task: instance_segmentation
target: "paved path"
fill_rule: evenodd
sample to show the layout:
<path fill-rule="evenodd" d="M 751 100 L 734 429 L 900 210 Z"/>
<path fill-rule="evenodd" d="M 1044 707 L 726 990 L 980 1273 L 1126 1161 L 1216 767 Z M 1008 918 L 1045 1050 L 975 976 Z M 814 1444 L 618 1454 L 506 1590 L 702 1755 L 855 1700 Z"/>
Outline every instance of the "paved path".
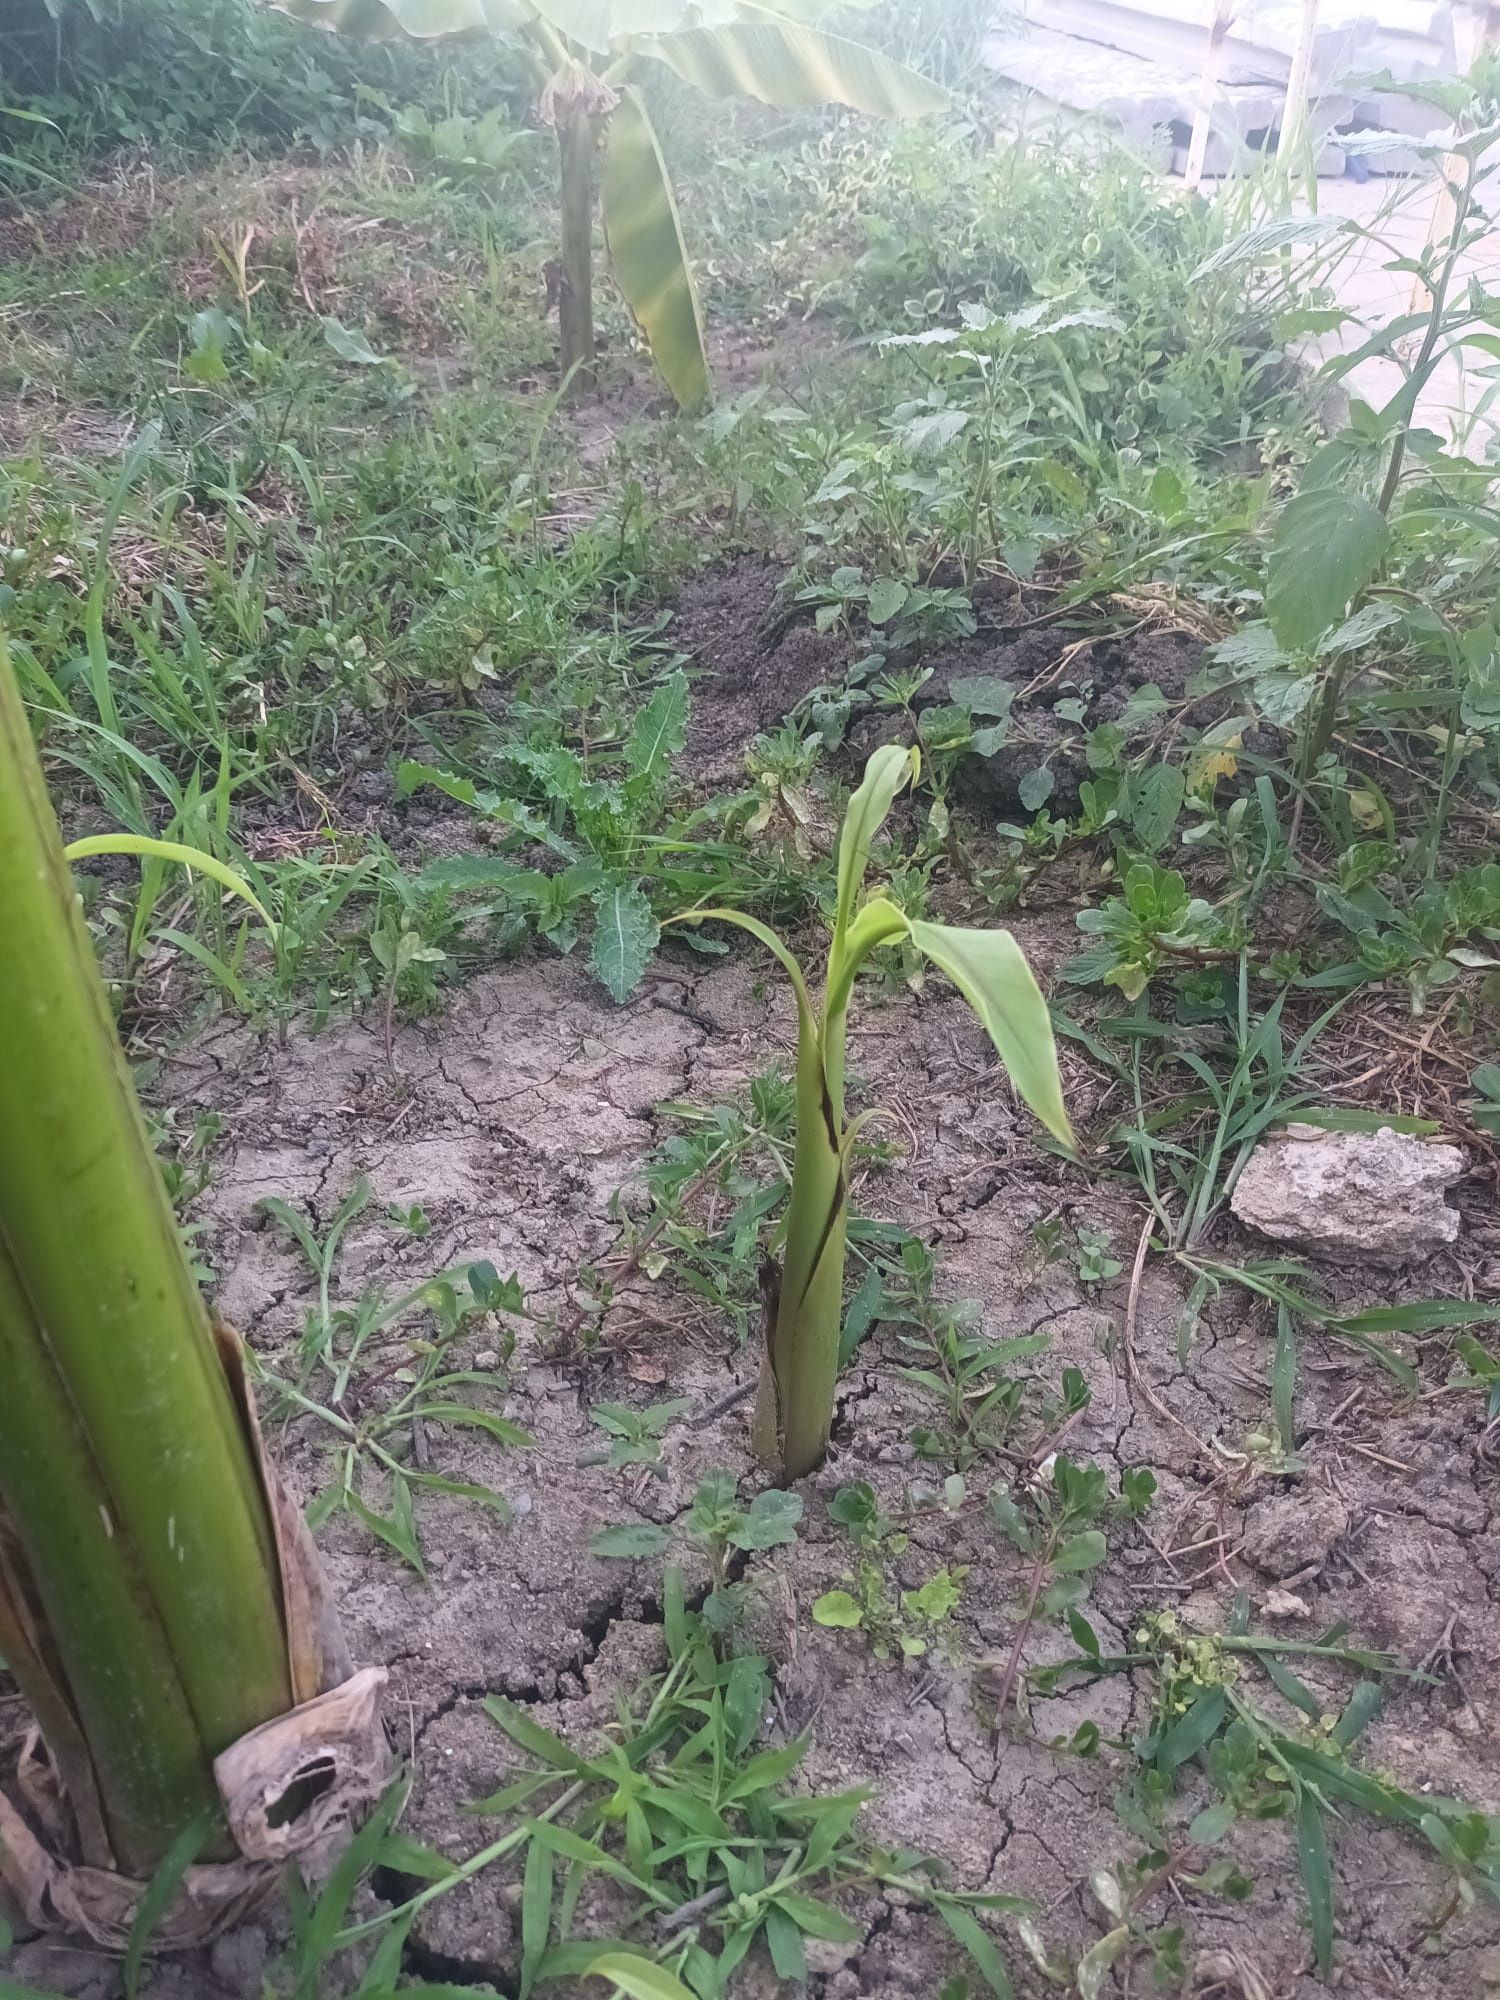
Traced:
<path fill-rule="evenodd" d="M 1396 257 L 1418 257 L 1428 236 L 1439 188 L 1435 177 L 1374 179 L 1362 184 L 1347 179 L 1319 182 L 1318 212 L 1348 217 L 1379 234 L 1383 241 L 1351 239 L 1328 279 L 1338 303 L 1359 316 L 1360 322 L 1306 345 L 1315 360 L 1358 347 L 1383 323 L 1414 310 L 1412 274 L 1383 268 Z M 1447 354 L 1434 372 L 1417 406 L 1420 423 L 1481 458 L 1500 449 L 1500 365 L 1494 356 L 1471 351 Z M 1348 392 L 1378 407 L 1399 389 L 1403 375 L 1395 362 L 1378 358 L 1361 362 L 1343 382 Z M 1476 275 L 1489 292 L 1500 294 L 1500 229 L 1492 228 L 1460 262 L 1459 284 Z M 1499 176 L 1481 194 L 1492 208 Z M 1424 289 L 1414 309 L 1428 302 Z M 1493 395 L 1488 410 L 1482 408 L 1486 395 Z"/>

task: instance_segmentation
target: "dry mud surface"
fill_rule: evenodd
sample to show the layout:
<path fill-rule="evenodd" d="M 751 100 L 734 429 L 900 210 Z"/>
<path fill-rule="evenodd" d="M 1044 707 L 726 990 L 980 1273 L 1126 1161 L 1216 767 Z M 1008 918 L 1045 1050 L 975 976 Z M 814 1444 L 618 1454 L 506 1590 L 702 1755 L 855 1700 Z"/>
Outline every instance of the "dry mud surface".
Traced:
<path fill-rule="evenodd" d="M 1135 1323 L 1136 1381 L 1112 1358 L 1141 1211 L 1037 1149 L 981 1034 L 962 1004 L 936 983 L 860 1009 L 850 1053 L 861 1096 L 894 1107 L 911 1157 L 904 1169 L 869 1181 L 861 1202 L 940 1245 L 944 1293 L 981 1299 L 988 1333 L 1049 1332 L 1048 1377 L 1075 1363 L 1094 1391 L 1068 1449 L 1114 1467 L 1152 1466 L 1162 1493 L 1144 1528 L 1116 1531 L 1087 1610 L 1107 1647 L 1127 1637 L 1144 1608 L 1173 1604 L 1187 1621 L 1218 1630 L 1235 1587 L 1249 1590 L 1258 1626 L 1309 1639 L 1341 1616 L 1365 1642 L 1453 1667 L 1437 1687 L 1396 1688 L 1364 1740 L 1365 1761 L 1413 1787 L 1500 1803 L 1494 1725 L 1500 1690 L 1500 1530 L 1479 1398 L 1409 1403 L 1358 1354 L 1308 1336 L 1303 1351 L 1304 1470 L 1294 1479 L 1255 1474 L 1237 1456 L 1265 1415 L 1272 1328 L 1233 1299 L 1212 1310 L 1185 1371 L 1175 1357 L 1181 1285 L 1162 1261 L 1147 1262 Z M 164 1071 L 172 1099 L 223 1117 L 213 1188 L 200 1204 L 222 1309 L 269 1361 L 295 1342 L 314 1294 L 306 1264 L 256 1208 L 275 1194 L 327 1221 L 361 1173 L 379 1197 L 350 1231 L 336 1294 L 345 1301 L 474 1257 L 518 1273 L 535 1308 L 565 1312 L 575 1272 L 614 1241 L 608 1205 L 656 1138 L 663 1099 L 721 1100 L 790 1045 L 791 1018 L 747 963 L 662 965 L 631 1005 L 615 1010 L 573 963 L 547 958 L 474 979 L 441 1019 L 398 1029 L 389 1074 L 377 1025 L 349 1024 L 276 1048 L 234 1027 L 205 1035 Z M 456 1854 L 494 1835 L 461 1807 L 500 1783 L 507 1748 L 480 1703 L 501 1691 L 580 1743 L 661 1654 L 658 1564 L 595 1559 L 587 1542 L 606 1523 L 681 1515 L 702 1472 L 721 1465 L 754 1482 L 745 1407 L 676 1422 L 665 1439 L 666 1478 L 577 1463 L 599 1444 L 587 1404 L 689 1396 L 705 1412 L 751 1372 L 751 1358 L 672 1287 L 670 1271 L 616 1301 L 601 1351 L 585 1364 L 551 1365 L 526 1333 L 504 1374 L 503 1407 L 537 1439 L 525 1452 L 444 1434 L 432 1440 L 435 1467 L 495 1486 L 516 1510 L 510 1526 L 472 1505 L 428 1498 L 419 1503 L 427 1582 L 341 1515 L 321 1537 L 356 1658 L 390 1666 L 389 1718 L 417 1773 L 411 1830 Z M 918 1522 L 900 1580 L 915 1585 L 943 1561 L 971 1564 L 952 1659 L 880 1665 L 858 1635 L 814 1626 L 809 1605 L 845 1577 L 848 1545 L 824 1510 L 838 1485 L 863 1476 L 894 1506 L 915 1475 L 907 1435 L 920 1407 L 896 1373 L 893 1336 L 877 1331 L 844 1384 L 832 1462 L 809 1483 L 798 1544 L 753 1558 L 755 1642 L 775 1660 L 777 1736 L 811 1728 L 808 1787 L 873 1783 L 870 1834 L 942 1858 L 960 1885 L 1034 1895 L 1054 1949 L 1073 1958 L 1108 1926 L 1088 1887 L 1089 1870 L 1134 1850 L 1111 1811 L 1120 1759 L 1060 1757 L 1048 1744 L 1092 1717 L 1109 1738 L 1146 1723 L 1148 1692 L 1121 1678 L 1034 1707 L 1032 1734 L 992 1730 L 985 1673 L 1014 1633 L 1015 1562 L 979 1507 Z M 1481 1995 L 1500 1983 L 1500 1925 L 1483 1905 L 1423 1943 L 1446 1888 L 1425 1847 L 1352 1816 L 1335 1840 L 1339 1992 L 1406 2000 Z M 1187 1925 L 1195 1994 L 1310 2000 L 1318 1993 L 1288 1828 L 1280 1821 L 1237 1834 L 1235 1853 L 1256 1883 L 1249 1902 L 1165 1898 L 1157 1920 Z M 934 1995 L 960 1962 L 935 1916 L 869 1898 L 862 1944 L 818 1947 L 812 1990 L 832 2000 Z M 433 1906 L 412 1942 L 412 1972 L 515 1991 L 518 1883 L 498 1868 Z M 1127 1270 L 1087 1292 L 1063 1262 L 1039 1270 L 1030 1226 L 1047 1216 L 1111 1226 Z M 157 1996 L 254 1994 L 267 1940 L 253 1931 L 218 1948 L 212 1964 L 159 1971 Z M 103 1997 L 112 1977 L 98 1963 L 38 1942 L 17 1953 L 14 1975 Z M 279 1442 L 292 1484 L 309 1499 L 328 1474 L 327 1434 L 298 1423 Z M 433 1222 L 422 1243 L 392 1232 L 383 1209 L 419 1201 Z M 1018 1993 L 1057 1992 L 1008 1948 Z M 769 1995 L 776 1983 L 752 1958 L 736 1991 Z M 1056 948 L 1041 924 L 1024 935 L 1045 973 Z M 1027 1662 L 1057 1656 L 1062 1639 L 1039 1627 Z M 1459 1275 L 1437 1266 L 1419 1288 L 1434 1291 Z"/>

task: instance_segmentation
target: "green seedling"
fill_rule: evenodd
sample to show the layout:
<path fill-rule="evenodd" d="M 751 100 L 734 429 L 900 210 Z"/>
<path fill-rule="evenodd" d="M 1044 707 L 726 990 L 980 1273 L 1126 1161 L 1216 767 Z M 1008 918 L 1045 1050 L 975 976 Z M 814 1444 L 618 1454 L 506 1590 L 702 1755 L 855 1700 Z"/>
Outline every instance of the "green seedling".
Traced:
<path fill-rule="evenodd" d="M 1102 1523 L 1114 1512 L 1137 1518 L 1155 1499 L 1155 1477 L 1141 1468 L 1112 1503 L 1103 1467 L 1075 1463 L 1060 1453 L 1053 1458 L 1049 1478 L 1038 1477 L 1024 1487 L 994 1487 L 989 1494 L 989 1512 L 1003 1535 L 1030 1565 L 1024 1573 L 1017 1630 L 999 1678 L 995 1704 L 996 1726 L 1002 1723 L 1012 1698 L 1022 1695 L 1021 1656 L 1037 1617 L 1068 1622 L 1076 1630 L 1085 1624 L 1077 1609 L 1087 1595 L 1089 1575 L 1104 1561 L 1108 1551 Z"/>
<path fill-rule="evenodd" d="M 271 1218 L 299 1247 L 317 1279 L 318 1293 L 316 1304 L 306 1314 L 301 1346 L 301 1373 L 303 1380 L 332 1354 L 336 1330 L 332 1294 L 334 1272 L 343 1238 L 354 1221 L 367 1209 L 375 1197 L 369 1180 L 361 1174 L 341 1202 L 323 1238 L 319 1238 L 312 1220 L 277 1195 L 262 1198 L 256 1205 L 257 1211 Z M 340 1396 L 347 1386 L 348 1375 L 340 1375 L 335 1393 Z"/>
<path fill-rule="evenodd" d="M 1080 1225 L 1077 1234 L 1076 1261 L 1078 1275 L 1082 1283 L 1092 1285 L 1100 1284 L 1118 1275 L 1123 1267 L 1121 1261 L 1110 1254 L 1113 1240 L 1110 1231 L 1091 1225 Z"/>
<path fill-rule="evenodd" d="M 898 1529 L 880 1507 L 870 1484 L 862 1481 L 841 1489 L 829 1505 L 829 1517 L 845 1529 L 856 1549 L 856 1565 L 843 1587 L 824 1592 L 812 1606 L 813 1621 L 828 1628 L 862 1630 L 877 1660 L 922 1658 L 934 1644 L 946 1650 L 952 1615 L 961 1600 L 968 1566 L 946 1565 L 933 1572 L 919 1588 L 898 1591 L 892 1587 L 889 1569 L 909 1548 L 909 1536 Z"/>
<path fill-rule="evenodd" d="M 657 1106 L 657 1117 L 683 1128 L 669 1131 L 648 1157 L 642 1177 L 651 1204 L 645 1215 L 633 1216 L 627 1203 L 617 1197 L 610 1210 L 624 1228 L 611 1269 L 617 1271 L 623 1259 L 655 1279 L 670 1267 L 674 1282 L 700 1297 L 716 1314 L 726 1315 L 744 1338 L 758 1300 L 758 1272 L 763 1242 L 777 1224 L 789 1184 L 796 1097 L 791 1079 L 778 1069 L 769 1069 L 749 1081 L 745 1103 L 698 1104 L 673 1100 Z M 597 1292 L 602 1304 L 607 1303 L 617 1280 L 604 1272 Z"/>
<path fill-rule="evenodd" d="M 174 1111 L 146 1112 L 147 1130 L 178 1225 L 178 1232 L 198 1283 L 211 1284 L 216 1277 L 201 1239 L 207 1226 L 206 1218 L 188 1218 L 186 1210 L 213 1182 L 213 1170 L 207 1155 L 220 1133 L 222 1121 L 218 1113 L 199 1113 L 193 1118 L 190 1132 L 180 1133 Z"/>
<path fill-rule="evenodd" d="M 414 1500 L 418 1490 L 476 1502 L 504 1521 L 511 1517 L 510 1504 L 495 1489 L 473 1480 L 453 1478 L 432 1466 L 429 1432 L 463 1430 L 480 1433 L 502 1447 L 527 1448 L 535 1441 L 520 1425 L 466 1398 L 476 1390 L 492 1393 L 504 1383 L 492 1373 L 448 1365 L 453 1343 L 498 1313 L 527 1317 L 518 1280 L 500 1279 L 488 1262 L 447 1270 L 394 1298 L 367 1292 L 346 1319 L 356 1328 L 348 1356 L 330 1369 L 336 1380 L 320 1397 L 309 1383 L 291 1384 L 264 1369 L 260 1379 L 273 1393 L 272 1414 L 313 1416 L 335 1436 L 334 1476 L 307 1509 L 314 1528 L 338 1511 L 347 1511 L 421 1574 L 425 1574 Z M 399 1350 L 363 1377 L 353 1374 L 354 1363 L 369 1341 L 382 1352 L 393 1342 Z M 366 1472 L 385 1479 L 389 1498 L 382 1509 L 365 1495 Z M 405 1330 L 413 1314 L 431 1315 L 431 1334 Z M 347 1369 L 350 1378 L 342 1395 L 334 1393 Z M 514 1335 L 507 1332 L 506 1349 L 513 1347 Z M 341 1309 L 334 1324 L 347 1323 Z"/>
<path fill-rule="evenodd" d="M 1007 932 L 960 929 L 912 920 L 879 893 L 860 903 L 872 843 L 901 789 L 917 775 L 919 758 L 913 751 L 887 745 L 873 755 L 848 809 L 840 841 L 837 902 L 823 998 L 815 1005 L 798 961 L 773 929 L 739 912 L 721 908 L 695 910 L 676 922 L 727 921 L 747 930 L 772 951 L 792 982 L 798 1008 L 797 1133 L 782 1265 L 769 1330 L 754 1427 L 756 1451 L 780 1478 L 800 1478 L 822 1461 L 830 1431 L 839 1358 L 848 1211 L 848 1159 L 864 1118 L 847 1119 L 845 1108 L 845 1050 L 848 1009 L 858 968 L 877 946 L 907 939 L 954 982 L 989 1033 L 1021 1096 L 1061 1144 L 1072 1145 L 1046 1004 L 1020 948 Z"/>
<path fill-rule="evenodd" d="M 511 1510 L 502 1495 L 480 1482 L 451 1478 L 431 1465 L 429 1430 L 476 1430 L 502 1446 L 529 1447 L 534 1441 L 521 1426 L 465 1398 L 475 1389 L 493 1392 L 499 1385 L 495 1374 L 448 1364 L 454 1343 L 484 1322 L 498 1318 L 506 1359 L 515 1346 L 508 1319 L 530 1317 L 516 1276 L 502 1279 L 487 1260 L 446 1269 L 395 1295 L 371 1286 L 348 1308 L 333 1303 L 334 1270 L 346 1230 L 375 1199 L 369 1182 L 362 1176 L 346 1196 L 322 1240 L 307 1217 L 276 1196 L 258 1204 L 298 1243 L 318 1282 L 318 1302 L 307 1315 L 295 1381 L 261 1365 L 258 1379 L 271 1392 L 270 1419 L 310 1416 L 334 1436 L 334 1475 L 307 1510 L 313 1527 L 344 1510 L 424 1575 L 414 1496 L 417 1488 L 477 1502 L 507 1520 Z M 384 1482 L 389 1496 L 383 1508 L 372 1504 L 364 1488 L 367 1471 Z M 420 1334 L 410 1324 L 419 1314 L 431 1318 L 432 1332 Z"/>
<path fill-rule="evenodd" d="M 981 1310 L 978 1301 L 940 1302 L 934 1295 L 935 1262 L 928 1247 L 913 1237 L 902 1244 L 899 1279 L 887 1288 L 881 1307 L 881 1319 L 900 1328 L 900 1348 L 910 1359 L 898 1372 L 933 1410 L 932 1420 L 914 1426 L 910 1440 L 919 1457 L 929 1463 L 949 1464 L 962 1474 L 980 1458 L 1008 1453 L 1019 1421 L 1033 1408 L 1046 1421 L 1045 1399 L 1038 1398 L 1039 1381 L 1027 1364 L 1050 1347 L 1050 1336 L 1042 1332 L 989 1341 L 977 1328 Z M 1064 1371 L 1064 1415 L 1069 1417 L 1088 1404 L 1088 1391 L 1078 1370 Z"/>
<path fill-rule="evenodd" d="M 733 1474 L 719 1470 L 708 1473 L 698 1486 L 684 1523 L 688 1539 L 706 1555 L 711 1583 L 702 1613 L 716 1631 L 724 1631 L 736 1620 L 743 1605 L 744 1587 L 735 1571 L 735 1558 L 794 1543 L 803 1508 L 801 1496 L 772 1488 L 757 1495 L 747 1506 L 741 1506 Z M 594 1536 L 589 1547 L 597 1557 L 635 1559 L 660 1554 L 670 1541 L 669 1529 L 652 1522 L 633 1522 L 607 1528 Z"/>
<path fill-rule="evenodd" d="M 1077 927 L 1094 941 L 1065 965 L 1061 976 L 1070 983 L 1085 985 L 1097 983 L 1117 988 L 1130 1000 L 1137 999 L 1164 965 L 1181 965 L 1219 956 L 1230 942 L 1230 929 L 1207 901 L 1189 896 L 1182 874 L 1142 860 L 1131 866 L 1123 879 L 1123 896 L 1111 898 L 1099 907 L 1080 910 L 1076 918 Z"/>
<path fill-rule="evenodd" d="M 1045 1217 L 1033 1224 L 1030 1232 L 1036 1255 L 1036 1262 L 1039 1269 L 1045 1269 L 1060 1261 L 1066 1253 L 1065 1244 L 1066 1229 L 1063 1221 L 1054 1217 Z"/>
<path fill-rule="evenodd" d="M 1407 984 L 1413 1014 L 1422 1014 L 1433 990 L 1459 979 L 1465 971 L 1494 971 L 1500 964 L 1500 863 L 1486 862 L 1458 870 L 1445 885 L 1427 883 L 1405 903 L 1399 903 L 1368 879 L 1346 892 L 1329 883 L 1319 887 L 1318 905 L 1353 937 L 1357 955 L 1355 960 L 1327 967 L 1307 983 L 1322 987 L 1351 986 L 1400 978 Z"/>
<path fill-rule="evenodd" d="M 669 1424 L 692 1407 L 691 1398 L 678 1398 L 655 1404 L 639 1410 L 623 1404 L 601 1402 L 590 1407 L 590 1420 L 612 1440 L 606 1453 L 588 1453 L 579 1462 L 584 1465 L 603 1464 L 615 1469 L 631 1466 L 644 1466 L 660 1477 L 666 1477 L 661 1441 Z"/>
<path fill-rule="evenodd" d="M 947 1652 L 952 1614 L 960 1603 L 968 1570 L 966 1565 L 946 1565 L 934 1571 L 921 1587 L 894 1592 L 881 1566 L 866 1555 L 849 1579 L 850 1588 L 837 1588 L 821 1594 L 812 1607 L 814 1622 L 829 1628 L 863 1630 L 876 1660 L 923 1658 L 935 1645 Z"/>

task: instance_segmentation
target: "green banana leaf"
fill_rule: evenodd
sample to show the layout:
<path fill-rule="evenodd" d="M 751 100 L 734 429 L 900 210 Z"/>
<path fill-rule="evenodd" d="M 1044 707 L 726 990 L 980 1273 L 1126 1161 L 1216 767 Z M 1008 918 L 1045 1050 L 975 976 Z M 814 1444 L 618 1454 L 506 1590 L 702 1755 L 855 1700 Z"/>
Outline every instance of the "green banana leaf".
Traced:
<path fill-rule="evenodd" d="M 601 194 L 603 221 L 614 276 L 645 336 L 657 365 L 678 403 L 686 410 L 699 409 L 709 399 L 710 385 L 699 303 L 684 244 L 676 202 L 654 129 L 642 97 L 634 87 L 626 87 L 608 124 Z"/>
<path fill-rule="evenodd" d="M 606 54 L 634 37 L 667 35 L 691 29 L 723 27 L 746 18 L 741 0 L 623 0 L 267 0 L 281 12 L 357 38 L 421 40 L 522 28 L 541 17 L 560 34 L 595 54 Z M 798 20 L 811 20 L 828 11 L 827 0 L 789 0 L 773 12 Z M 852 0 L 855 5 L 871 5 L 873 0 Z"/>
<path fill-rule="evenodd" d="M 614 51 L 640 39 L 701 30 L 712 31 L 768 16 L 808 22 L 830 11 L 829 0 L 784 0 L 775 6 L 761 7 L 752 0 L 523 0 L 527 12 L 541 15 L 550 26 L 576 44 L 598 55 Z M 386 0 L 387 4 L 411 4 L 411 0 Z"/>
<path fill-rule="evenodd" d="M 1054 1137 L 1070 1147 L 1075 1143 L 1063 1101 L 1048 1007 L 1024 954 L 1012 935 L 1002 930 L 976 930 L 910 920 L 908 930 L 913 943 L 958 988 L 988 1032 L 1020 1096 Z"/>
<path fill-rule="evenodd" d="M 359 38 L 423 40 L 521 30 L 539 21 L 592 55 L 604 56 L 634 44 L 658 57 L 712 96 L 746 95 L 781 108 L 837 102 L 880 116 L 913 117 L 945 107 L 948 94 L 904 65 L 842 37 L 821 32 L 806 24 L 827 10 L 826 0 L 790 0 L 775 9 L 752 4 L 752 0 L 267 0 L 276 9 L 318 27 Z"/>
<path fill-rule="evenodd" d="M 405 39 L 422 40 L 468 35 L 495 34 L 524 27 L 537 11 L 521 0 L 267 0 L 276 10 L 325 30 L 367 40 Z"/>
<path fill-rule="evenodd" d="M 784 110 L 837 102 L 874 116 L 907 119 L 943 110 L 950 101 L 946 91 L 913 69 L 859 43 L 782 18 L 764 9 L 742 4 L 737 22 L 644 39 L 644 48 L 710 97 L 745 96 Z"/>

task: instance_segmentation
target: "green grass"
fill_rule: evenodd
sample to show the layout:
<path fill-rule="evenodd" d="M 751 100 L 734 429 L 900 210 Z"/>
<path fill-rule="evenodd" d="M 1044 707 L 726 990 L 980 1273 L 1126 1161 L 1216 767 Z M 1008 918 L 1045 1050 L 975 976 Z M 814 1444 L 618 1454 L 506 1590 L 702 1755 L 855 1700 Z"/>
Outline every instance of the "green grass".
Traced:
<path fill-rule="evenodd" d="M 1043 575 L 1086 630 L 1109 589 L 1146 583 L 1233 609 L 1258 586 L 1263 525 L 1313 439 L 1273 323 L 1292 281 L 1250 295 L 1241 263 L 1199 277 L 1234 221 L 1198 203 L 1164 204 L 1140 170 L 989 143 L 976 125 L 874 138 L 838 122 L 743 119 L 744 173 L 723 177 L 698 223 L 714 313 L 813 311 L 819 339 L 776 385 L 742 394 L 699 424 L 656 415 L 627 422 L 606 476 L 577 458 L 575 419 L 548 391 L 551 333 L 539 309 L 547 243 L 546 182 L 517 147 L 499 175 L 449 170 L 403 140 L 365 91 L 358 150 L 276 178 L 242 150 L 173 180 L 115 184 L 83 199 L 88 160 L 68 154 L 80 239 L 5 265 L 0 303 L 18 337 L 0 387 L 21 399 L 41 441 L 4 465 L 6 616 L 45 737 L 79 809 L 252 863 L 284 930 L 275 953 L 236 927 L 202 886 L 175 931 L 185 990 L 202 976 L 234 1006 L 276 1014 L 385 1002 L 399 935 L 441 954 L 399 968 L 399 1001 L 422 1006 L 445 981 L 535 933 L 558 944 L 580 931 L 568 906 L 538 909 L 532 887 L 476 897 L 400 865 L 389 815 L 346 810 L 349 798 L 390 801 L 383 775 L 405 758 L 523 808 L 563 866 L 603 867 L 603 889 L 639 887 L 656 917 L 724 877 L 745 847 L 743 810 L 717 821 L 662 793 L 606 854 L 536 757 L 564 751 L 612 784 L 635 717 L 671 665 L 654 620 L 686 568 L 751 541 L 788 559 L 788 595 L 870 639 L 862 686 L 967 628 L 966 585 Z M 1280 808 L 1280 849 L 1259 870 L 1297 874 L 1283 834 L 1296 801 L 1342 856 L 1323 903 L 1348 928 L 1347 878 L 1363 890 L 1362 974 L 1405 954 L 1417 971 L 1493 922 L 1483 909 L 1437 929 L 1401 885 L 1424 805 L 1472 815 L 1463 758 L 1433 771 L 1428 799 L 1386 801 L 1385 853 L 1359 837 L 1336 772 L 1309 772 Z M 1098 774 L 1079 831 L 1051 822 L 1053 839 L 1100 839 L 1126 864 L 1150 814 L 1155 851 L 1185 832 L 1238 865 L 1238 806 L 1187 780 L 1174 822 L 1129 789 L 1154 758 L 1101 741 L 1089 746 Z M 1466 525 L 1446 506 L 1416 532 L 1402 590 L 1426 588 L 1438 563 L 1446 601 L 1482 596 Z M 1006 721 L 949 712 L 918 723 L 940 800 L 945 768 Z M 159 883 L 122 910 L 109 892 L 101 913 L 123 936 L 122 983 L 163 926 Z M 251 832 L 291 783 L 303 800 L 292 861 Z M 605 369 L 623 391 L 640 367 L 616 318 Z M 1005 847 L 959 871 L 971 897 L 1016 859 Z M 135 435 L 128 484 L 94 442 Z M 795 886 L 759 864 L 759 895 L 785 908 Z M 918 852 L 913 861 L 926 885 L 952 864 Z M 1370 746 L 1400 747 L 1377 707 Z M 588 905 L 602 885 L 585 874 L 568 898 Z"/>

